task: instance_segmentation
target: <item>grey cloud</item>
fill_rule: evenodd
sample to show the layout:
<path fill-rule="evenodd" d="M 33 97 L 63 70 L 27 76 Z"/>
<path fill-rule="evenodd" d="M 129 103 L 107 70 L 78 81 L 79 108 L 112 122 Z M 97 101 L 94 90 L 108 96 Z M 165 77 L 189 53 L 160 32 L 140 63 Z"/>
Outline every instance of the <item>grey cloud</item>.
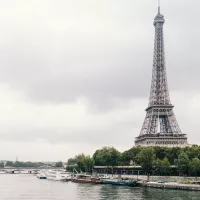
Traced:
<path fill-rule="evenodd" d="M 43 141 L 52 144 L 56 144 L 77 143 L 81 142 L 87 144 L 89 143 L 100 146 L 103 144 L 106 144 L 106 142 L 111 143 L 116 145 L 121 143 L 121 141 L 124 141 L 124 134 L 126 131 L 126 136 L 128 139 L 133 141 L 135 137 L 139 134 L 139 128 L 134 136 L 132 131 L 134 126 L 134 122 L 133 124 L 131 119 L 130 122 L 114 124 L 115 125 L 108 125 L 100 127 L 85 127 L 83 128 L 79 127 L 71 129 L 70 128 L 63 130 L 65 129 L 53 128 L 37 128 L 31 127 L 31 129 L 23 130 L 21 129 L 15 130 L 15 133 L 11 132 L 6 132 L 2 131 L 0 135 L 2 141 L 28 142 Z"/>
<path fill-rule="evenodd" d="M 37 14 L 34 14 L 34 19 L 29 15 L 30 23 L 23 27 L 23 23 L 28 22 L 23 20 L 18 28 L 16 28 L 17 20 L 11 23 L 9 27 L 4 25 L 5 30 L 1 34 L 5 35 L 8 31 L 12 31 L 12 34 L 8 35 L 2 43 L 0 51 L 2 56 L 0 60 L 1 64 L 0 71 L 0 80 L 9 83 L 12 87 L 24 90 L 33 100 L 40 101 L 50 101 L 58 103 L 73 101 L 80 97 L 85 96 L 92 102 L 100 105 L 109 104 L 110 99 L 114 97 L 121 98 L 148 97 L 150 88 L 153 48 L 154 28 L 152 24 L 153 18 L 156 13 L 156 6 L 152 6 L 153 1 L 150 2 L 151 8 L 146 8 L 147 2 L 141 2 L 140 6 L 135 2 L 128 1 L 124 8 L 128 10 L 125 12 L 117 7 L 123 2 L 118 1 L 111 11 L 112 1 L 107 8 L 101 7 L 98 10 L 97 6 L 103 6 L 105 2 L 95 4 L 91 1 L 87 1 L 88 5 L 84 7 L 88 12 L 82 12 L 75 16 L 73 12 L 69 14 L 62 11 L 60 16 L 56 9 L 50 8 L 49 12 L 54 13 L 48 18 L 42 17 L 41 19 L 37 18 Z M 182 7 L 177 3 L 170 2 L 164 3 L 162 11 L 165 15 L 166 20 L 165 31 L 166 55 L 169 84 L 171 90 L 194 89 L 194 87 L 199 88 L 198 75 L 198 62 L 199 64 L 198 51 L 199 41 L 197 40 L 200 31 L 198 26 L 193 26 L 199 22 L 198 16 L 197 5 L 193 10 L 192 15 L 186 15 Z M 57 30 L 52 28 L 56 20 L 60 20 L 64 25 Z M 187 5 L 188 10 L 192 7 L 186 0 L 181 4 Z M 72 9 L 76 8 L 80 11 L 76 3 L 71 3 Z M 88 7 L 90 5 L 99 11 L 96 13 Z M 131 9 L 127 7 L 131 5 L 133 14 L 131 14 Z M 137 13 L 138 9 L 142 9 L 142 12 Z M 190 85 L 186 80 L 190 78 Z M 101 11 L 106 11 L 99 16 Z M 73 17 L 71 22 L 68 17 Z"/>

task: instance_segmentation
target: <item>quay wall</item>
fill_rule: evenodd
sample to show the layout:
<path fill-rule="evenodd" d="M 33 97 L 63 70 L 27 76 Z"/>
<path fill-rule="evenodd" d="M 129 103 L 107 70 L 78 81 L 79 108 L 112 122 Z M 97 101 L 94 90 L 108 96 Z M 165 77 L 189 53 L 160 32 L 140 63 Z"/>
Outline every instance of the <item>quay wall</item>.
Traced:
<path fill-rule="evenodd" d="M 156 182 L 160 180 L 165 180 L 167 182 L 173 182 L 182 183 L 186 181 L 195 182 L 200 182 L 200 177 L 194 178 L 196 177 L 190 177 L 168 176 L 150 176 L 149 179 L 149 181 L 154 182 Z M 145 175 L 138 175 L 140 176 L 134 175 L 122 175 L 122 177 L 132 178 L 137 179 L 137 178 L 142 181 L 147 181 L 147 176 Z M 117 179 L 118 175 L 113 175 L 115 179 L 116 177 Z"/>
<path fill-rule="evenodd" d="M 171 176 L 152 176 L 151 178 L 151 175 L 149 180 L 152 181 L 164 180 L 168 182 L 173 182 L 182 183 L 186 181 L 195 182 L 200 182 L 200 177 L 194 178 L 196 177 L 187 177 Z"/>
<path fill-rule="evenodd" d="M 162 183 L 152 182 L 148 182 L 142 185 L 148 187 L 161 188 L 172 189 L 185 190 L 189 190 L 200 191 L 200 185 L 189 184 L 185 184 L 171 183 Z"/>

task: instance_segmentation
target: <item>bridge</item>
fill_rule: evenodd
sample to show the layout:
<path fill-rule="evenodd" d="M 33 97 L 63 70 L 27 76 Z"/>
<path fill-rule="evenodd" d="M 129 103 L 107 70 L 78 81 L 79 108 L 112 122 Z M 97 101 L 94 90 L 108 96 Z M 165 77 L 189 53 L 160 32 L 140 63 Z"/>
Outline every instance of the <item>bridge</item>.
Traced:
<path fill-rule="evenodd" d="M 50 168 L 25 168 L 17 167 L 19 168 L 15 167 L 16 168 L 10 167 L 7 167 L 0 169 L 0 173 L 13 174 L 37 174 L 39 171 L 44 170 L 50 169 L 55 170 L 62 169 L 64 168 L 52 168 L 54 167 Z"/>

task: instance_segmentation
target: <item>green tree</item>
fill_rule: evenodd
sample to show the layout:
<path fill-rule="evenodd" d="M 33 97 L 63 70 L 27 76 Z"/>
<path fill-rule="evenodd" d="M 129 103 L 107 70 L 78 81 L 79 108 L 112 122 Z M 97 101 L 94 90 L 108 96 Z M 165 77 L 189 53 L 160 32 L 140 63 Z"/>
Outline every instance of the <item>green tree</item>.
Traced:
<path fill-rule="evenodd" d="M 14 163 L 10 161 L 7 161 L 6 166 L 8 166 L 20 168 L 20 167 L 23 168 L 37 168 L 44 165 L 43 163 L 39 162 L 29 162 L 31 161 L 23 162 L 17 161 Z"/>
<path fill-rule="evenodd" d="M 11 166 L 13 166 L 13 162 L 11 161 L 7 161 L 5 166 L 13 167 Z"/>
<path fill-rule="evenodd" d="M 0 162 L 0 168 L 4 168 L 4 163 L 2 162 Z"/>
<path fill-rule="evenodd" d="M 113 170 L 114 166 L 116 166 L 120 164 L 121 153 L 118 151 L 113 147 L 103 147 L 102 149 L 98 150 L 94 153 L 93 157 L 95 164 L 96 165 L 103 166 L 107 166 L 107 168 L 111 168 L 112 172 L 113 175 Z"/>
<path fill-rule="evenodd" d="M 80 154 L 76 156 L 75 157 L 75 158 L 77 162 L 78 170 L 83 171 L 85 170 L 84 163 L 85 155 L 84 154 Z"/>
<path fill-rule="evenodd" d="M 93 158 L 96 166 L 97 165 L 104 166 L 111 167 L 112 171 L 112 175 L 113 173 L 113 167 L 118 165 L 120 161 L 120 157 L 121 155 L 119 151 L 118 151 L 113 147 L 103 147 L 102 149 L 98 150 L 94 153 Z"/>
<path fill-rule="evenodd" d="M 58 161 L 60 162 L 56 162 L 55 167 L 59 168 L 63 167 L 63 165 L 62 161 Z"/>
<path fill-rule="evenodd" d="M 166 151 L 166 156 L 163 157 L 167 157 L 169 161 L 172 165 L 177 164 L 175 162 L 178 158 L 178 157 L 182 151 L 180 147 L 175 147 L 171 148 L 168 148 Z"/>
<path fill-rule="evenodd" d="M 143 170 L 147 173 L 147 179 L 149 182 L 149 177 L 151 170 L 153 166 L 153 162 L 155 157 L 154 150 L 152 147 L 145 147 L 145 149 L 144 147 L 138 155 L 138 158 Z"/>
<path fill-rule="evenodd" d="M 96 151 L 93 156 L 95 163 L 95 165 L 106 166 L 117 166 L 120 160 L 120 152 L 118 151 L 113 147 L 104 147 L 101 149 Z"/>
<path fill-rule="evenodd" d="M 164 158 L 161 162 L 161 175 L 162 173 L 166 174 L 170 171 L 170 167 L 171 167 L 169 160 L 166 158 Z"/>
<path fill-rule="evenodd" d="M 153 161 L 153 167 L 155 170 L 156 174 L 160 175 L 161 173 L 161 167 L 162 163 L 161 165 L 161 159 L 157 158 Z"/>
<path fill-rule="evenodd" d="M 197 176 L 197 172 L 199 172 L 200 170 L 200 160 L 197 158 L 193 158 L 191 162 L 189 163 L 189 167 L 190 171 L 194 172 L 195 176 L 196 178 Z"/>
<path fill-rule="evenodd" d="M 185 174 L 187 172 L 189 165 L 190 159 L 189 161 L 188 155 L 184 152 L 182 151 L 178 157 L 178 158 L 175 162 L 176 166 L 177 165 L 179 172 L 179 176 L 181 171 L 182 172 Z"/>
<path fill-rule="evenodd" d="M 166 156 L 168 152 L 168 148 L 167 147 L 163 147 L 155 146 L 157 147 L 153 147 L 154 149 L 156 159 L 157 158 L 163 160 L 165 157 L 166 159 Z"/>
<path fill-rule="evenodd" d="M 26 166 L 23 162 L 17 161 L 13 164 L 13 167 L 20 167 L 18 168 L 22 167 L 26 167 Z"/>
<path fill-rule="evenodd" d="M 184 148 L 184 152 L 186 152 L 190 160 L 192 160 L 194 158 L 199 158 L 200 160 L 200 147 L 197 145 L 191 145 L 193 146 L 188 146 Z"/>
<path fill-rule="evenodd" d="M 78 169 L 84 172 L 87 172 L 92 173 L 92 171 L 94 163 L 93 158 L 92 158 L 88 155 L 80 154 L 76 156 L 75 155 L 76 162 L 77 160 L 77 165 Z"/>
<path fill-rule="evenodd" d="M 153 163 L 153 167 L 157 173 L 157 174 L 161 175 L 165 174 L 166 175 L 170 170 L 171 165 L 170 164 L 169 160 L 166 158 L 165 158 L 162 160 L 158 158 L 154 160 Z"/>
<path fill-rule="evenodd" d="M 138 162 L 138 158 L 137 156 L 142 149 L 142 147 L 138 146 L 139 147 L 134 147 L 128 150 L 123 152 L 121 155 L 120 161 L 120 165 L 129 165 L 131 160 L 132 160 L 134 164 L 137 164 Z"/>
<path fill-rule="evenodd" d="M 76 165 L 77 164 L 77 160 L 74 158 L 69 158 L 67 162 L 67 165 Z"/>
<path fill-rule="evenodd" d="M 85 156 L 84 161 L 84 168 L 85 172 L 93 173 L 92 172 L 94 164 L 94 162 L 93 158 L 92 158 L 89 156 Z"/>

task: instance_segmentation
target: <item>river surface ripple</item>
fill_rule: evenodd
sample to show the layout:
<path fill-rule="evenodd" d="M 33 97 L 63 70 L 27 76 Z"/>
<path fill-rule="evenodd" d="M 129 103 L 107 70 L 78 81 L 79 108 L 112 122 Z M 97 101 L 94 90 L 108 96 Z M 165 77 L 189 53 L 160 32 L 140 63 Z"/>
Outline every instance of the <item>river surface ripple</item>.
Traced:
<path fill-rule="evenodd" d="M 182 191 L 165 189 L 143 188 L 132 188 L 120 186 L 104 185 L 81 184 L 77 183 L 42 180 L 37 179 L 35 175 L 26 175 L 12 174 L 14 175 L 0 174 L 0 200 L 200 200 L 200 192 L 194 191 Z"/>

